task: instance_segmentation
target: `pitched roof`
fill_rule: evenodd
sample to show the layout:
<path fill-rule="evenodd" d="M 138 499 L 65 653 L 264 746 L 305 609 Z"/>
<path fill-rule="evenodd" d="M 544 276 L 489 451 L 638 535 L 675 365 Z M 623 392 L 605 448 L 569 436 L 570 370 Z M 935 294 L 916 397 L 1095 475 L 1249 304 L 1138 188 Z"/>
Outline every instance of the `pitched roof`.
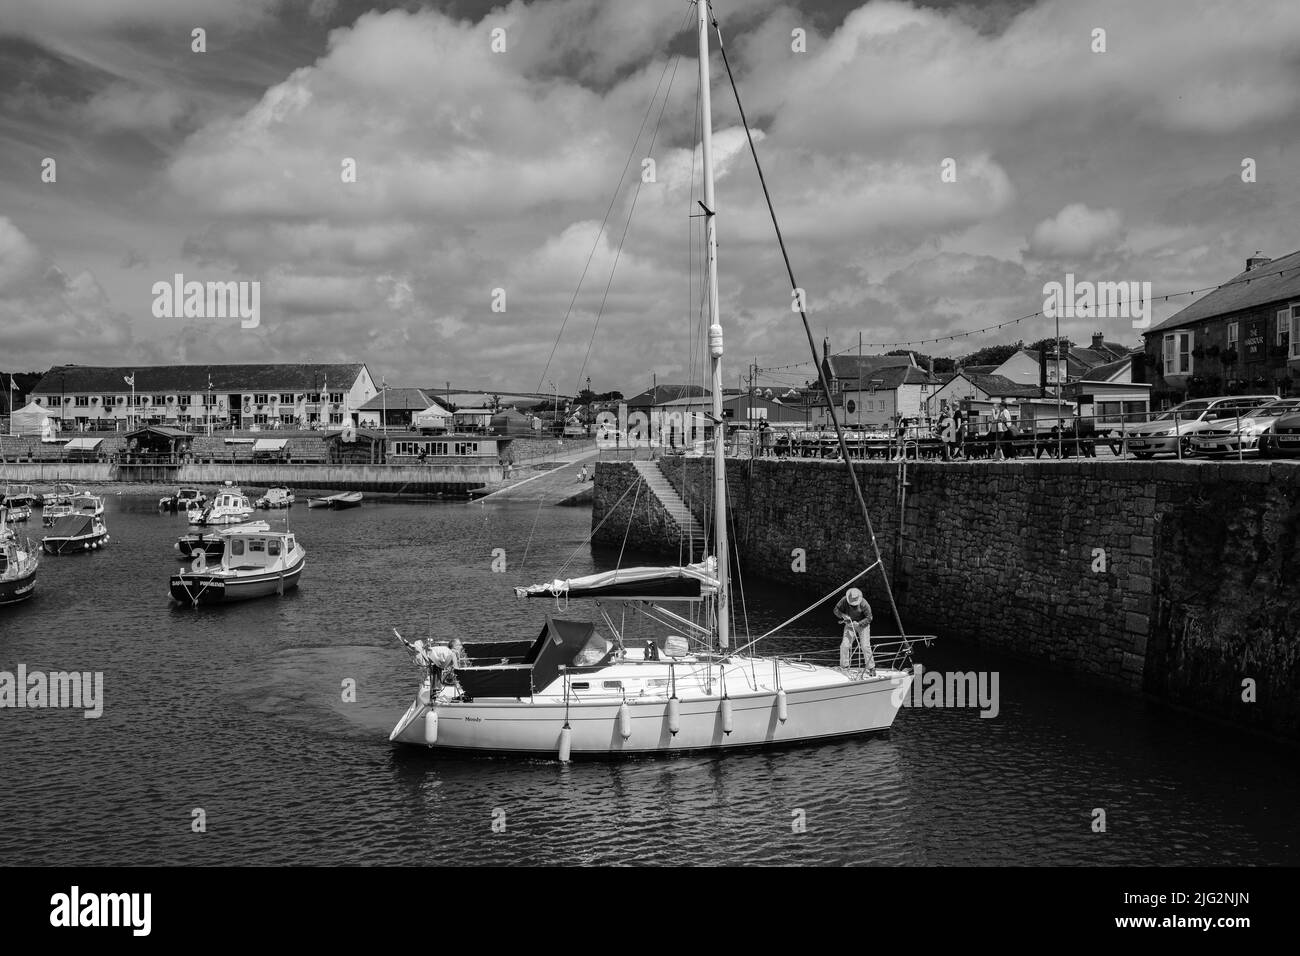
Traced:
<path fill-rule="evenodd" d="M 965 368 L 960 374 L 978 388 L 983 391 L 991 397 L 1038 397 L 1040 390 L 1038 386 L 1019 384 L 1002 375 L 979 373 L 974 373 Z"/>
<path fill-rule="evenodd" d="M 916 367 L 912 354 L 902 355 L 869 355 L 843 354 L 826 356 L 825 363 L 830 376 L 842 380 L 857 379 L 860 374 L 864 382 L 870 377 L 878 377 L 881 370 L 889 368 L 908 367 Z"/>
<path fill-rule="evenodd" d="M 1098 382 L 1108 382 L 1118 373 L 1122 372 L 1132 364 L 1132 354 L 1125 354 L 1124 356 L 1113 361 L 1095 366 L 1088 370 L 1082 377 L 1081 381 Z"/>
<path fill-rule="evenodd" d="M 1300 251 L 1296 251 L 1251 270 L 1238 273 L 1219 288 L 1207 294 L 1164 321 L 1143 333 L 1147 337 L 1162 330 L 1188 325 L 1196 321 L 1230 313 L 1278 301 L 1300 298 Z"/>
<path fill-rule="evenodd" d="M 624 401 L 630 406 L 659 405 L 671 400 L 683 398 L 706 396 L 711 394 L 710 390 L 702 386 L 696 385 L 685 385 L 663 384 L 652 387 Z"/>
<path fill-rule="evenodd" d="M 130 392 L 132 387 L 123 380 L 127 376 L 134 376 L 136 393 L 201 393 L 210 389 L 221 392 L 289 389 L 308 391 L 321 391 L 330 380 L 341 390 L 349 389 L 365 369 L 364 363 L 332 364 L 177 365 L 154 367 L 102 367 L 70 365 L 53 367 L 31 391 L 38 394 L 111 392 Z"/>
<path fill-rule="evenodd" d="M 386 409 L 392 411 L 424 411 L 435 405 L 448 411 L 445 401 L 440 398 L 431 395 L 422 389 L 405 387 L 401 388 L 390 387 L 360 406 L 358 410 L 365 411 L 373 410 L 380 411 Z"/>
<path fill-rule="evenodd" d="M 992 374 L 1000 365 L 979 365 L 975 366 L 965 366 L 962 371 L 978 374 Z"/>

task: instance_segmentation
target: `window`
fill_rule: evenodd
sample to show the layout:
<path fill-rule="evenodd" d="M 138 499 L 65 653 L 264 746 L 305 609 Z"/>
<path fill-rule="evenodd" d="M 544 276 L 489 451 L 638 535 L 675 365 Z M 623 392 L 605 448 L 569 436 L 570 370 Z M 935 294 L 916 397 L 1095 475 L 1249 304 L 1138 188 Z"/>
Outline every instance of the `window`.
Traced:
<path fill-rule="evenodd" d="M 329 416 L 329 420 L 330 424 L 343 424 L 343 413 L 331 413 Z"/>
<path fill-rule="evenodd" d="M 232 556 L 242 556 L 244 553 L 244 542 L 240 539 L 233 539 L 230 543 L 230 548 Z"/>
<path fill-rule="evenodd" d="M 279 419 L 282 424 L 291 425 L 296 421 L 292 413 L 288 414 L 281 414 Z"/>
<path fill-rule="evenodd" d="M 308 393 L 307 397 L 307 401 L 314 404 L 319 403 L 321 398 L 320 393 Z"/>
<path fill-rule="evenodd" d="M 1288 342 L 1289 311 L 1284 309 L 1276 312 L 1275 346 L 1286 346 Z"/>
<path fill-rule="evenodd" d="M 166 396 L 162 395 L 154 395 L 152 398 L 152 404 L 156 406 L 166 406 Z"/>
<path fill-rule="evenodd" d="M 101 404 L 106 408 L 112 405 L 114 401 L 113 395 L 102 395 L 100 398 Z"/>
<path fill-rule="evenodd" d="M 265 552 L 265 541 L 262 539 L 251 539 L 249 542 L 249 553 L 261 553 Z"/>
<path fill-rule="evenodd" d="M 258 404 L 266 404 L 268 400 L 268 393 L 256 393 L 254 396 L 254 402 Z"/>
<path fill-rule="evenodd" d="M 342 392 L 329 393 L 329 402 L 334 403 L 342 403 L 344 399 L 344 396 Z"/>
<path fill-rule="evenodd" d="M 265 414 L 255 414 L 254 419 L 254 423 L 260 425 L 266 425 L 269 421 L 269 416 Z"/>
<path fill-rule="evenodd" d="M 1227 345 L 1228 349 L 1236 349 L 1238 345 L 1239 335 L 1239 322 L 1229 322 L 1227 329 Z"/>
<path fill-rule="evenodd" d="M 88 395 L 77 395 L 74 399 L 75 406 L 80 407 L 85 407 L 89 406 L 90 400 Z"/>
<path fill-rule="evenodd" d="M 319 423 L 320 417 L 318 413 L 312 413 L 308 414 L 308 423 Z"/>
<path fill-rule="evenodd" d="M 1192 374 L 1193 360 L 1191 353 L 1192 333 L 1188 331 L 1180 331 L 1166 334 L 1163 341 L 1164 376 Z"/>
<path fill-rule="evenodd" d="M 457 456 L 465 456 L 477 454 L 478 446 L 477 442 L 456 442 L 454 454 Z"/>
<path fill-rule="evenodd" d="M 273 539 L 267 543 L 267 552 L 269 556 L 276 557 L 280 555 L 281 547 L 279 540 Z"/>
<path fill-rule="evenodd" d="M 134 404 L 138 407 L 143 407 L 148 405 L 149 401 L 149 396 L 141 394 L 134 395 Z"/>
<path fill-rule="evenodd" d="M 1291 307 L 1289 343 L 1290 341 L 1290 358 L 1295 359 L 1300 358 L 1300 305 Z"/>
<path fill-rule="evenodd" d="M 188 407 L 191 403 L 191 396 L 186 394 L 177 395 L 177 403 L 179 406 Z"/>
<path fill-rule="evenodd" d="M 280 404 L 294 404 L 294 397 L 292 393 L 281 393 L 279 396 L 279 400 Z"/>

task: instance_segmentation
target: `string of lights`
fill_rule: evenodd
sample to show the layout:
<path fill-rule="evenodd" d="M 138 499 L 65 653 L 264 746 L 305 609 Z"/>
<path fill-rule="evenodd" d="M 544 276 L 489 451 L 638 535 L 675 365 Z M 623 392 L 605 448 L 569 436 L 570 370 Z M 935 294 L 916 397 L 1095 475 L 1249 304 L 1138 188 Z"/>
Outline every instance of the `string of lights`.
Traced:
<path fill-rule="evenodd" d="M 885 343 L 880 342 L 862 343 L 861 348 L 897 348 L 949 341 L 993 331 L 1028 320 L 1041 317 L 1047 318 L 1044 310 L 1035 312 L 978 329 L 969 330 L 937 337 Z M 1300 267 L 1269 272 L 1253 270 L 1249 277 L 1240 277 L 1221 284 L 1185 291 L 1151 296 L 1151 303 L 1187 296 L 1198 295 L 1218 290 L 1239 284 L 1252 282 L 1293 272 L 1300 271 Z M 839 355 L 858 350 L 859 346 L 855 344 L 849 347 L 837 351 L 831 354 Z M 1140 296 L 1135 302 L 1139 309 L 1145 300 Z M 796 366 L 780 366 L 776 368 L 787 368 Z"/>

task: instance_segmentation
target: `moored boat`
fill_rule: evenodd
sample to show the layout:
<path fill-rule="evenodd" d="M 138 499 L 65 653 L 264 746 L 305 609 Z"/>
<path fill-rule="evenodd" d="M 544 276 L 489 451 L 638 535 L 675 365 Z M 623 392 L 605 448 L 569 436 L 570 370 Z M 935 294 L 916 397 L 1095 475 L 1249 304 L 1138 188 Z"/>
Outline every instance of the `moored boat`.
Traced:
<path fill-rule="evenodd" d="M 159 510 L 171 512 L 187 512 L 190 508 L 195 507 L 202 509 L 207 500 L 206 496 L 201 490 L 193 488 L 178 488 L 176 494 L 161 498 L 159 502 Z"/>
<path fill-rule="evenodd" d="M 0 499 L 0 505 L 15 509 L 19 507 L 39 507 L 43 501 L 42 496 L 33 492 L 32 486 L 28 484 L 16 484 L 12 486 L 6 486 L 5 494 Z"/>
<path fill-rule="evenodd" d="M 74 511 L 72 499 L 78 493 L 73 485 L 66 483 L 56 483 L 51 491 L 43 496 L 42 521 L 45 526 L 52 526 L 58 518 L 70 514 Z"/>
<path fill-rule="evenodd" d="M 184 560 L 190 559 L 199 552 L 204 553 L 210 562 L 220 558 L 224 552 L 226 538 L 232 533 L 243 531 L 270 531 L 270 525 L 264 521 L 258 521 L 224 527 L 212 531 L 200 532 L 191 532 L 180 537 L 174 546 L 180 553 L 180 557 Z"/>
<path fill-rule="evenodd" d="M 13 604 L 31 598 L 35 594 L 39 556 L 30 545 L 22 543 L 8 526 L 7 514 L 8 506 L 0 505 L 0 605 Z"/>
<path fill-rule="evenodd" d="M 106 526 L 99 515 L 91 513 L 69 513 L 57 518 L 46 536 L 42 538 L 42 546 L 46 553 L 54 555 L 64 555 L 96 550 L 107 544 L 110 539 Z"/>
<path fill-rule="evenodd" d="M 846 623 L 839 648 L 822 664 L 811 655 L 756 656 L 750 649 L 836 595 L 834 591 L 773 630 L 736 645 L 728 524 L 726 439 L 722 359 L 724 347 L 719 308 L 708 45 L 711 11 L 698 2 L 696 24 L 699 45 L 702 195 L 689 197 L 702 208 L 709 292 L 707 340 L 712 382 L 712 535 L 708 543 L 714 557 L 681 567 L 624 568 L 517 588 L 516 596 L 559 602 L 588 599 L 595 601 L 594 622 L 549 617 L 533 641 L 466 645 L 463 659 L 456 649 L 403 641 L 426 673 L 414 700 L 390 734 L 390 741 L 461 753 L 554 756 L 563 762 L 580 757 L 619 757 L 807 743 L 890 729 L 914 679 L 909 664 L 914 639 L 905 636 L 864 499 L 858 496 L 875 561 L 851 579 L 851 583 L 878 569 L 900 637 L 874 642 L 869 629 L 870 619 L 834 614 Z M 845 467 L 855 488 L 858 481 L 828 382 L 820 380 Z M 865 597 L 854 588 L 842 598 L 854 608 L 865 604 Z M 799 310 L 811 349 L 812 338 L 802 306 Z"/>
<path fill-rule="evenodd" d="M 209 565 L 203 552 L 196 554 L 191 569 L 170 575 L 169 588 L 172 599 L 183 605 L 192 606 L 233 602 L 280 594 L 296 587 L 305 564 L 305 552 L 292 532 L 230 529 L 224 535 L 224 549 L 219 564 Z"/>
<path fill-rule="evenodd" d="M 207 526 L 244 523 L 255 512 L 247 496 L 238 491 L 225 490 L 216 496 L 210 505 L 202 509 L 192 508 L 187 511 L 187 517 L 191 525 Z"/>
<path fill-rule="evenodd" d="M 291 507 L 295 502 L 295 498 L 291 489 L 283 486 L 268 488 L 266 493 L 254 502 L 255 507 L 262 509 L 278 509 Z"/>
<path fill-rule="evenodd" d="M 308 508 L 326 508 L 339 510 L 357 507 L 361 504 L 363 496 L 361 492 L 346 492 L 329 496 L 308 498 Z"/>
<path fill-rule="evenodd" d="M 4 520 L 10 524 L 22 522 L 26 522 L 32 516 L 32 510 L 30 506 L 25 505 L 4 506 L 6 516 Z"/>

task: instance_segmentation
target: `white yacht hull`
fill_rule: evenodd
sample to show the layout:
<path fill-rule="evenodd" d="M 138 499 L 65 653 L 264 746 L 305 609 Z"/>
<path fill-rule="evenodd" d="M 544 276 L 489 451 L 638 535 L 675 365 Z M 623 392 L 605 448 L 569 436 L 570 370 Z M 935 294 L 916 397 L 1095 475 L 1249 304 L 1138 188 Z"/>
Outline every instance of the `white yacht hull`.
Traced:
<path fill-rule="evenodd" d="M 410 707 L 389 738 L 393 741 L 450 751 L 556 757 L 561 750 L 562 730 L 568 720 L 572 758 L 648 755 L 793 744 L 888 730 L 909 690 L 913 674 L 905 671 L 879 670 L 874 677 L 817 667 L 812 681 L 786 682 L 784 678 L 786 719 L 782 722 L 776 690 L 761 686 L 728 693 L 731 728 L 727 733 L 722 694 L 715 678 L 712 695 L 685 694 L 678 701 L 678 732 L 673 734 L 667 696 L 628 698 L 626 722 L 620 712 L 625 700 L 613 697 L 597 701 L 570 701 L 567 710 L 562 698 L 540 695 L 528 700 L 438 701 L 431 743 L 426 688 Z"/>

